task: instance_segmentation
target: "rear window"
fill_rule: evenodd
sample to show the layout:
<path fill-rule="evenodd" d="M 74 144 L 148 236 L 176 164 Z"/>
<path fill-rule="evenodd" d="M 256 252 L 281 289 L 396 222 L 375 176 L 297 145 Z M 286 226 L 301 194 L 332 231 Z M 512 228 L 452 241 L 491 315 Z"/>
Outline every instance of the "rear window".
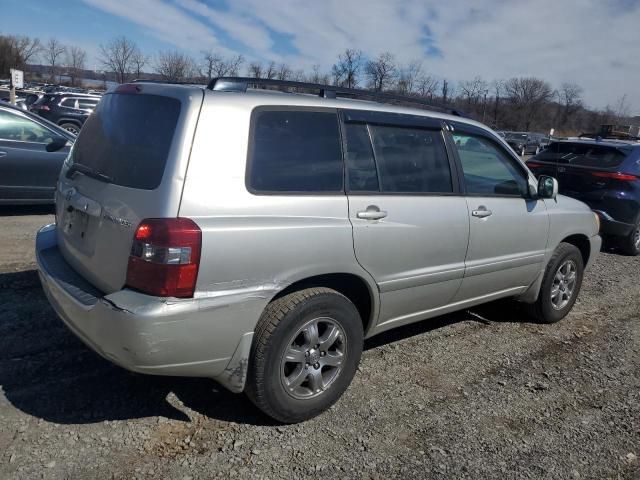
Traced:
<path fill-rule="evenodd" d="M 616 148 L 608 146 L 582 143 L 557 142 L 551 144 L 542 152 L 536 156 L 536 160 L 551 162 L 562 164 L 588 167 L 607 168 L 613 168 L 618 166 L 623 162 L 627 155 L 622 151 Z"/>
<path fill-rule="evenodd" d="M 253 138 L 250 146 L 249 159 L 248 185 L 251 190 L 259 192 L 296 192 L 319 193 L 343 192 L 343 168 L 337 114 L 333 112 L 290 110 L 258 110 L 254 113 L 253 124 Z"/>
<path fill-rule="evenodd" d="M 71 161 L 85 166 L 112 179 L 112 183 L 131 188 L 152 190 L 160 184 L 164 172 L 168 154 L 176 127 L 181 107 L 179 100 L 155 95 L 111 94 L 105 95 L 85 124 L 74 146 Z"/>

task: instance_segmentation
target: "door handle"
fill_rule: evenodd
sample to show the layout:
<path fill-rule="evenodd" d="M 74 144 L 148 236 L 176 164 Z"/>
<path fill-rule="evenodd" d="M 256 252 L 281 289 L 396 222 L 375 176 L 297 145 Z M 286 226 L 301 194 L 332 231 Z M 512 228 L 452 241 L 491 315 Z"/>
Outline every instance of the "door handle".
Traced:
<path fill-rule="evenodd" d="M 387 217 L 387 211 L 381 211 L 378 206 L 373 205 L 369 205 L 365 211 L 357 212 L 357 218 L 361 219 L 370 220 L 377 220 Z"/>
<path fill-rule="evenodd" d="M 485 206 L 479 206 L 477 210 L 473 210 L 472 212 L 472 216 L 480 218 L 485 218 L 491 215 L 492 215 L 492 211 L 487 209 Z"/>

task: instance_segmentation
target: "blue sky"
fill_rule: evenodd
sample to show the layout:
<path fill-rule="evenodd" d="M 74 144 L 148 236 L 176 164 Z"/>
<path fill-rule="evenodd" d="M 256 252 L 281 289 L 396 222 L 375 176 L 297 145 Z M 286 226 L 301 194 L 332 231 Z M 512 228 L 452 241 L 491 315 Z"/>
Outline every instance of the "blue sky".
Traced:
<path fill-rule="evenodd" d="M 481 76 L 487 80 L 524 75 L 543 77 L 557 87 L 563 82 L 575 82 L 584 86 L 586 103 L 599 107 L 613 105 L 620 96 L 627 94 L 633 112 L 640 112 L 640 62 L 636 59 L 640 40 L 640 0 L 474 0 L 327 0 L 323 1 L 281 0 L 57 0 L 6 0 L 13 8 L 4 8 L 0 21 L 0 32 L 38 36 L 44 40 L 53 35 L 66 44 L 80 45 L 88 51 L 90 68 L 97 64 L 98 46 L 118 35 L 127 35 L 151 56 L 159 50 L 180 49 L 198 57 L 202 50 L 214 50 L 225 55 L 242 54 L 249 60 L 272 60 L 289 63 L 292 67 L 309 69 L 316 63 L 327 71 L 344 48 L 358 48 L 371 55 L 390 50 L 402 63 L 420 59 L 426 72 L 455 81 Z"/>

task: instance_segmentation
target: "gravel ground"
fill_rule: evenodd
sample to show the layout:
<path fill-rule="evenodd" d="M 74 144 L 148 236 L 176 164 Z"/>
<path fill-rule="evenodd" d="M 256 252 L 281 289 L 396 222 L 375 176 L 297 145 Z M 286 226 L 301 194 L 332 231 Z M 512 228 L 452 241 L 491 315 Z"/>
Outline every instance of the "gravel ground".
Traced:
<path fill-rule="evenodd" d="M 141 376 L 113 366 L 83 346 L 55 316 L 44 297 L 34 267 L 33 238 L 36 227 L 54 220 L 48 209 L 0 209 L 0 479 L 65 478 L 166 478 L 170 479 L 335 477 L 342 478 L 594 478 L 640 478 L 640 259 L 604 252 L 588 275 L 573 313 L 558 325 L 530 324 L 520 311 L 505 302 L 430 320 L 369 339 L 358 374 L 344 397 L 330 411 L 304 424 L 279 427 L 257 411 L 244 396 L 232 395 L 210 380 Z"/>

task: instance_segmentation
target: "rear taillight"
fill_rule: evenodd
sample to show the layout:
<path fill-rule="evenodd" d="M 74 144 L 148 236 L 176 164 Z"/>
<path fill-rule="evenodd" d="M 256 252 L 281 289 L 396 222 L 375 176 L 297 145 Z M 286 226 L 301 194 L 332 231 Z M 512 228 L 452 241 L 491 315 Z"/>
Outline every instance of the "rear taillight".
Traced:
<path fill-rule="evenodd" d="M 635 181 L 639 179 L 639 177 L 634 175 L 621 173 L 617 172 L 608 172 L 592 171 L 591 174 L 596 177 L 612 179 L 623 181 Z"/>
<path fill-rule="evenodd" d="M 50 107 L 46 105 L 35 105 L 31 108 L 34 110 L 50 111 Z"/>
<path fill-rule="evenodd" d="M 136 230 L 128 264 L 126 286 L 151 295 L 165 297 L 193 297 L 197 278 L 201 251 L 201 230 L 192 220 L 184 218 L 169 218 L 165 219 L 146 219 L 142 221 Z"/>
<path fill-rule="evenodd" d="M 542 166 L 541 164 L 534 162 L 528 161 L 530 162 L 526 162 L 527 167 L 532 168 L 541 168 Z"/>

